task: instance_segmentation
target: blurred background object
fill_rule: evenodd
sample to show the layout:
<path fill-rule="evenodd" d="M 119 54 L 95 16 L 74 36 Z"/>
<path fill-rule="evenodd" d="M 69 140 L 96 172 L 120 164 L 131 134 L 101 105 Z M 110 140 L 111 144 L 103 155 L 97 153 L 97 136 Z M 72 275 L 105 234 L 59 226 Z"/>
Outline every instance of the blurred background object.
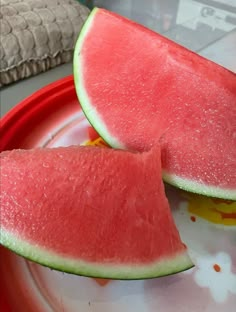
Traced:
<path fill-rule="evenodd" d="M 90 9 L 95 6 L 99 7 L 103 7 L 132 19 L 169 38 L 207 58 L 227 68 L 236 73 L 236 0 L 93 0 L 57 0 L 56 3 L 67 2 L 74 6 L 80 2 L 89 7 Z M 1 88 L 1 115 L 3 115 L 18 102 L 33 92 L 49 83 L 67 75 L 72 74 L 72 64 L 71 63 L 63 64 L 29 79 L 22 80 L 20 83 L 16 83 Z M 39 0 L 37 4 L 48 6 L 50 1 L 44 0 Z M 15 4 L 17 0 L 0 0 L 1 5 L 8 1 Z M 37 1 L 25 0 L 34 5 Z M 0 37 L 2 34 L 2 27 L 0 30 Z M 67 31 L 65 27 L 64 33 Z"/>
<path fill-rule="evenodd" d="M 111 10 L 140 23 L 155 31 L 160 33 L 174 41 L 200 54 L 205 56 L 230 69 L 236 71 L 236 0 L 125 0 L 96 0 L 92 1 L 82 1 L 84 4 L 89 5 L 90 8 L 94 6 L 101 7 Z"/>

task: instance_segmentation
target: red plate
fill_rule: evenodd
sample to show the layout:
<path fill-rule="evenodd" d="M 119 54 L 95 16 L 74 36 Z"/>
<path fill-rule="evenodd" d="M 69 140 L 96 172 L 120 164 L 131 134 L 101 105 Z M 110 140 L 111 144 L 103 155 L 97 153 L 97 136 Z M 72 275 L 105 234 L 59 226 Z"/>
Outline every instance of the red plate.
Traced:
<path fill-rule="evenodd" d="M 27 260 L 0 246 L 0 311 L 7 312 L 11 311 L 38 312 L 79 312 L 102 312 L 107 311 L 122 312 L 126 311 L 145 312 L 173 312 L 177 311 L 208 312 L 235 311 L 236 301 L 236 255 L 235 240 L 236 220 L 231 212 L 227 221 L 222 219 L 222 224 L 209 222 L 215 217 L 212 208 L 214 203 L 209 199 L 198 197 L 183 201 L 175 191 L 168 195 L 173 209 L 173 215 L 183 240 L 189 248 L 192 257 L 197 267 L 187 272 L 152 280 L 128 281 L 112 281 L 107 283 L 89 278 L 54 271 Z M 94 139 L 94 134 L 79 105 L 74 87 L 73 76 L 69 76 L 49 85 L 35 93 L 20 103 L 1 120 L 1 150 L 20 148 L 32 148 L 42 146 L 54 147 L 75 144 L 80 144 L 88 140 L 89 136 Z M 227 209 L 232 212 L 236 209 L 235 204 L 226 207 L 220 203 L 217 209 Z M 196 211 L 196 202 L 199 209 L 204 209 L 206 218 Z M 195 207 L 190 207 L 193 202 Z"/>
<path fill-rule="evenodd" d="M 37 146 L 47 145 L 61 131 L 80 119 L 85 119 L 77 99 L 74 87 L 73 76 L 68 76 L 43 88 L 24 100 L 9 112 L 1 121 L 1 130 L 2 134 L 1 143 L 1 150 L 4 150 L 16 148 L 31 148 Z M 74 143 L 81 143 L 81 139 L 85 139 L 81 133 Z"/>

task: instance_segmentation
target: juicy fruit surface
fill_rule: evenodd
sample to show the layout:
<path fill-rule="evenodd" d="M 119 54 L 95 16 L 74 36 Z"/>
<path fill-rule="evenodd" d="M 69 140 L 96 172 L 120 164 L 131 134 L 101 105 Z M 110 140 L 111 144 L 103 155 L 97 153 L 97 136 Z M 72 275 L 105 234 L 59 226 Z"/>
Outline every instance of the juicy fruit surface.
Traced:
<path fill-rule="evenodd" d="M 164 187 L 161 178 L 161 169 L 157 165 L 160 160 L 160 151 L 158 147 L 149 152 L 141 154 L 95 147 L 72 147 L 62 148 L 6 151 L 1 153 L 1 235 L 0 240 L 3 245 L 24 256 L 38 262 L 64 271 L 92 276 L 97 276 L 115 278 L 143 278 L 169 274 L 186 269 L 192 266 L 187 254 L 185 245 L 181 242 L 179 234 L 175 226 L 164 191 Z"/>
<path fill-rule="evenodd" d="M 217 197 L 236 199 L 236 141 L 236 75 L 145 28 L 113 13 L 100 9 L 95 9 L 91 14 L 79 37 L 74 54 L 74 74 L 77 93 L 83 109 L 88 119 L 99 133 L 111 146 L 128 149 L 142 151 L 149 150 L 157 141 L 161 141 L 163 175 L 164 179 L 170 183 L 191 191 Z"/>

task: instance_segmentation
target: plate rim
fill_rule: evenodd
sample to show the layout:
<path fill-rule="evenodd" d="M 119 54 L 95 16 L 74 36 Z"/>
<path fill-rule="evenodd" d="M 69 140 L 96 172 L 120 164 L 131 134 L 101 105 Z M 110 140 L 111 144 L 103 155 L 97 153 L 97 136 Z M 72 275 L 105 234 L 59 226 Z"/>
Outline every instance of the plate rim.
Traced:
<path fill-rule="evenodd" d="M 57 97 L 67 92 L 74 87 L 74 79 L 72 74 L 67 76 L 66 76 L 48 84 L 34 92 L 30 95 L 18 103 L 12 108 L 3 116 L 2 116 L 0 120 L 1 126 L 1 131 L 0 153 L 5 149 L 10 138 L 14 135 L 17 127 L 18 127 L 16 121 L 23 118 L 21 116 L 33 114 L 31 112 L 40 109 L 40 103 L 47 99 L 57 96 Z"/>

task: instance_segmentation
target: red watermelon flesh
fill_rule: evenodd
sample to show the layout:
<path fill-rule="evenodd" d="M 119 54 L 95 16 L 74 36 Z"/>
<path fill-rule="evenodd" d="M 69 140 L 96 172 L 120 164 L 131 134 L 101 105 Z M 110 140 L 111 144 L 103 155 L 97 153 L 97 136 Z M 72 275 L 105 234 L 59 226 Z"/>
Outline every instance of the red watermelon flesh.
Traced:
<path fill-rule="evenodd" d="M 236 200 L 236 78 L 235 74 L 146 28 L 116 14 L 102 9 L 94 9 L 86 22 L 78 39 L 74 55 L 74 75 L 77 94 L 83 109 L 88 119 L 105 141 L 113 147 L 139 151 L 149 150 L 158 141 L 162 144 L 162 167 L 164 180 L 183 189 L 211 196 Z"/>
<path fill-rule="evenodd" d="M 88 129 L 88 136 L 91 142 L 92 141 L 93 141 L 99 138 L 99 134 L 97 133 L 93 127 L 89 126 Z"/>
<path fill-rule="evenodd" d="M 67 272 L 89 276 L 126 279 L 147 278 L 165 275 L 184 270 L 192 266 L 185 247 L 181 240 L 171 214 L 161 178 L 161 169 L 157 165 L 160 161 L 160 150 L 156 146 L 152 151 L 140 154 L 125 151 L 93 147 L 78 147 L 73 146 L 49 149 L 19 150 L 1 152 L 1 199 L 0 240 L 1 244 L 21 255 L 44 265 Z"/>

